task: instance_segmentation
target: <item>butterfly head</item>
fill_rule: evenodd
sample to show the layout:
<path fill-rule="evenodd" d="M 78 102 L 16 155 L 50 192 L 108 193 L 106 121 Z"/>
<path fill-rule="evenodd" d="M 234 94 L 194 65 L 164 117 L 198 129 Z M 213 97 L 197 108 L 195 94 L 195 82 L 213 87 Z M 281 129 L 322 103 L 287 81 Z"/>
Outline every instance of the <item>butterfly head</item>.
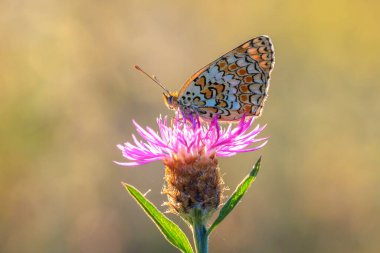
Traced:
<path fill-rule="evenodd" d="M 168 93 L 163 93 L 163 97 L 165 104 L 169 109 L 174 110 L 178 108 L 178 96 L 177 92 L 170 92 Z"/>

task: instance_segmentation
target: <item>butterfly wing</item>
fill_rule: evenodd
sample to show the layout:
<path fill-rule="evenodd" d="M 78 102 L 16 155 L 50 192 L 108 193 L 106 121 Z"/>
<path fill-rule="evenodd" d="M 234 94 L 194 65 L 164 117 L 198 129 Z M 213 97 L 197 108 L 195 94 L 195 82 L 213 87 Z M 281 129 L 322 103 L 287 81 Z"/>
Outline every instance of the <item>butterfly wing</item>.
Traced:
<path fill-rule="evenodd" d="M 270 38 L 266 36 L 259 36 L 246 42 L 207 65 L 194 74 L 185 84 L 179 92 L 178 97 L 179 105 L 181 109 L 197 113 L 206 120 L 211 119 L 217 114 L 221 121 L 238 121 L 244 114 L 247 116 L 259 116 L 261 112 L 268 93 L 270 74 L 274 64 L 274 50 Z"/>

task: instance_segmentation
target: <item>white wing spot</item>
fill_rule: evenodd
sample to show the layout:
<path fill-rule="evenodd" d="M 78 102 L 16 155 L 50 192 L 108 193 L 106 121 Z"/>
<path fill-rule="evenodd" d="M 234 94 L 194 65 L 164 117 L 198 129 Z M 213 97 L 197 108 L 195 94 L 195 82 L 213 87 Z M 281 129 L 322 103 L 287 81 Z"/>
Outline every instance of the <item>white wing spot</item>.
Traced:
<path fill-rule="evenodd" d="M 248 62 L 244 59 L 239 59 L 236 63 L 238 66 L 243 67 L 248 65 L 250 63 Z"/>
<path fill-rule="evenodd" d="M 240 84 L 240 80 L 233 79 L 228 82 L 228 83 L 233 86 L 236 86 Z"/>
<path fill-rule="evenodd" d="M 252 74 L 255 73 L 261 73 L 256 69 L 255 68 L 254 64 L 249 64 L 249 66 L 247 68 L 248 73 Z"/>
<path fill-rule="evenodd" d="M 229 57 L 228 55 L 226 59 L 228 63 L 229 64 L 236 62 L 237 58 L 235 57 L 233 56 L 235 55 L 229 55 Z"/>
<path fill-rule="evenodd" d="M 232 81 L 233 75 L 227 75 L 223 77 L 223 78 L 225 82 L 229 82 L 231 79 Z"/>
<path fill-rule="evenodd" d="M 258 74 L 254 75 L 254 82 L 257 83 L 263 84 L 264 83 L 264 79 L 263 81 L 261 77 L 262 74 Z"/>

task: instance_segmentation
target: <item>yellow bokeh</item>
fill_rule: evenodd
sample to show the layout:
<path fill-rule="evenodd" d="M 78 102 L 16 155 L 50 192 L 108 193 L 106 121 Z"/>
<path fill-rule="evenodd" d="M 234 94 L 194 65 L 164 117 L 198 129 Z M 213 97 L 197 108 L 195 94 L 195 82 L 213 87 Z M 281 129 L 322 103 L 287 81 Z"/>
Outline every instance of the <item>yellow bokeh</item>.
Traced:
<path fill-rule="evenodd" d="M 95 1 L 47 1 L 42 0 L 24 1 L 2 0 L 0 7 L 0 252 L 8 253 L 31 252 L 178 252 L 163 237 L 121 186 L 121 180 L 134 185 L 143 192 L 153 190 L 146 196 L 158 206 L 166 199 L 160 193 L 163 182 L 163 166 L 158 162 L 133 168 L 116 166 L 112 161 L 124 161 L 116 145 L 131 140 L 133 118 L 143 125 L 155 126 L 155 118 L 162 114 L 171 114 L 164 105 L 160 88 L 132 67 L 138 63 L 148 72 L 156 75 L 171 90 L 178 90 L 190 75 L 206 64 L 250 38 L 264 34 L 271 36 L 276 52 L 276 63 L 273 71 L 268 100 L 262 116 L 257 122 L 268 126 L 264 132 L 271 139 L 265 148 L 257 152 L 221 159 L 220 163 L 226 185 L 233 189 L 250 170 L 259 155 L 263 156 L 262 167 L 257 180 L 240 205 L 214 232 L 210 240 L 210 252 L 350 252 L 372 253 L 379 252 L 380 199 L 378 186 L 380 162 L 379 150 L 380 138 L 380 84 L 378 75 L 380 63 L 379 1 L 324 0 L 318 1 L 277 0 L 259 1 L 238 0 L 232 1 L 139 1 L 135 0 Z M 170 217 L 180 223 L 179 218 Z"/>

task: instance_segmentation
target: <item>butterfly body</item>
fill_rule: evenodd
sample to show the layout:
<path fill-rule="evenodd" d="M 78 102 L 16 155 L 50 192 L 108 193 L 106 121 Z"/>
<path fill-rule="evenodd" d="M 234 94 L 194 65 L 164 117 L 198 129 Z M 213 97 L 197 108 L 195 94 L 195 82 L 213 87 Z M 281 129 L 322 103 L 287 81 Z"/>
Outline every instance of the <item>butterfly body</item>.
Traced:
<path fill-rule="evenodd" d="M 248 41 L 217 59 L 201 69 L 192 76 L 178 92 L 164 93 L 164 100 L 167 106 L 171 109 L 175 109 L 179 108 L 184 115 L 189 115 L 197 114 L 206 121 L 213 119 L 216 115 L 220 121 L 239 121 L 244 116 L 260 116 L 265 101 L 268 94 L 270 74 L 274 64 L 274 48 L 268 36 L 259 36 Z"/>

